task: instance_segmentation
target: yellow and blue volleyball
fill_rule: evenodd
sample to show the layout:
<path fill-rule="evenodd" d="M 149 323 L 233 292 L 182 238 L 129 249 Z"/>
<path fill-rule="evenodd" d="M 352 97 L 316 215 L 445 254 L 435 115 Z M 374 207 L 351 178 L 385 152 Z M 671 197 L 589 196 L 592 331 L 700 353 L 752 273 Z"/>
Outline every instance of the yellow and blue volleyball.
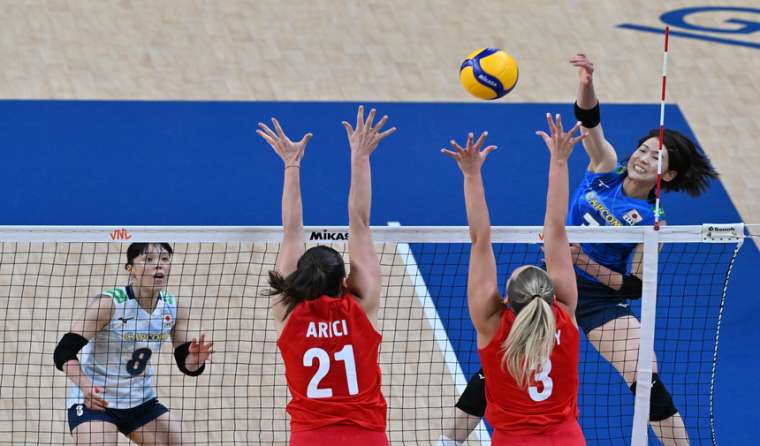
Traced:
<path fill-rule="evenodd" d="M 488 100 L 497 99 L 507 94 L 516 86 L 518 79 L 518 67 L 516 61 L 506 52 L 497 48 L 481 48 L 469 54 L 460 67 L 460 81 L 465 90 L 477 98 Z"/>

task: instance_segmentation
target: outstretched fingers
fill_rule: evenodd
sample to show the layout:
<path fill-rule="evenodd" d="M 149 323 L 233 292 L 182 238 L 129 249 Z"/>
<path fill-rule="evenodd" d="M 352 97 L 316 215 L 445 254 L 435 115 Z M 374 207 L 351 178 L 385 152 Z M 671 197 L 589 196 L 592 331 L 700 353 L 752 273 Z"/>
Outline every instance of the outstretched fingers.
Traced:
<path fill-rule="evenodd" d="M 448 149 L 444 148 L 442 148 L 441 151 L 441 153 L 447 156 L 456 160 L 458 160 L 460 159 L 460 155 L 457 153 Z"/>
<path fill-rule="evenodd" d="M 459 145 L 454 139 L 450 140 L 450 144 L 451 144 L 459 155 L 464 155 L 466 152 L 466 150 Z"/>
<path fill-rule="evenodd" d="M 358 131 L 363 128 L 364 122 L 364 107 L 365 106 L 361 105 L 358 107 L 355 127 L 356 131 Z"/>
<path fill-rule="evenodd" d="M 272 137 L 262 130 L 256 130 L 256 133 L 264 139 L 270 146 L 275 147 L 276 141 Z"/>
<path fill-rule="evenodd" d="M 497 149 L 497 146 L 495 145 L 492 145 L 488 146 L 481 152 L 484 159 L 492 152 Z"/>
<path fill-rule="evenodd" d="M 557 126 L 556 126 L 552 117 L 550 113 L 546 113 L 547 124 L 548 124 L 551 134 L 551 135 L 555 135 L 557 132 Z"/>
<path fill-rule="evenodd" d="M 372 124 L 376 114 L 376 109 L 372 108 L 369 113 L 365 122 L 364 123 L 364 128 L 372 129 Z"/>
<path fill-rule="evenodd" d="M 394 133 L 397 129 L 396 127 L 392 127 L 392 128 L 386 130 L 378 134 L 378 141 L 380 141 Z"/>
<path fill-rule="evenodd" d="M 258 125 L 260 129 L 256 131 L 258 132 L 262 132 L 264 133 L 271 138 L 271 139 L 276 140 L 278 137 L 274 131 L 272 129 L 262 122 L 259 122 Z"/>
<path fill-rule="evenodd" d="M 302 138 L 297 144 L 303 146 L 301 147 L 305 147 L 309 142 L 312 139 L 313 135 L 312 133 L 306 133 Z"/>
<path fill-rule="evenodd" d="M 283 139 L 287 139 L 287 138 L 279 122 L 276 118 L 272 117 L 271 119 L 276 131 L 278 136 Z"/>
<path fill-rule="evenodd" d="M 382 117 L 373 128 L 375 130 L 379 132 L 383 126 L 384 126 L 388 119 L 388 117 L 387 115 L 383 115 Z"/>
<path fill-rule="evenodd" d="M 354 132 L 354 131 L 353 127 L 346 121 L 342 121 L 342 125 L 343 125 L 346 131 L 348 139 L 349 137 L 349 140 Z"/>
<path fill-rule="evenodd" d="M 483 131 L 474 144 L 474 148 L 477 150 L 480 150 L 488 134 L 488 132 L 487 131 Z"/>

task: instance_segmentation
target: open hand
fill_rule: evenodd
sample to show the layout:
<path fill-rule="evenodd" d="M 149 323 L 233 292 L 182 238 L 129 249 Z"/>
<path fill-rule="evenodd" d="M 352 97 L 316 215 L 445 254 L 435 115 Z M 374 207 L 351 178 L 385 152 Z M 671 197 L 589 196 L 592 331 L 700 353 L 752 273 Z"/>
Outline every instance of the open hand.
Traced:
<path fill-rule="evenodd" d="M 489 132 L 484 131 L 476 141 L 473 141 L 474 135 L 469 132 L 464 149 L 453 139 L 449 142 L 455 150 L 451 150 L 446 148 L 440 149 L 443 154 L 456 160 L 457 164 L 464 175 L 471 175 L 479 172 L 483 163 L 489 154 L 497 148 L 495 145 L 491 145 L 480 151 Z"/>
<path fill-rule="evenodd" d="M 263 123 L 259 122 L 259 127 L 256 131 L 274 150 L 282 159 L 286 167 L 291 166 L 300 166 L 300 162 L 303 156 L 306 146 L 312 137 L 312 133 L 305 134 L 300 141 L 296 142 L 291 141 L 284 132 L 276 118 L 272 118 L 272 122 L 276 131 L 272 131 L 268 126 Z"/>
<path fill-rule="evenodd" d="M 551 136 L 547 135 L 544 131 L 537 131 L 536 134 L 543 138 L 550 152 L 552 159 L 559 161 L 566 161 L 572 152 L 574 145 L 588 136 L 588 133 L 582 133 L 575 137 L 571 136 L 580 128 L 581 123 L 577 122 L 569 132 L 564 132 L 563 126 L 561 121 L 561 117 L 558 113 L 556 116 L 556 125 L 552 118 L 551 113 L 547 113 L 546 117 L 551 132 Z"/>
<path fill-rule="evenodd" d="M 205 334 L 201 334 L 199 339 L 193 337 L 190 345 L 188 349 L 188 357 L 185 363 L 199 367 L 204 364 L 208 360 L 210 360 L 213 350 L 213 342 L 205 343 Z"/>
<path fill-rule="evenodd" d="M 364 105 L 358 107 L 355 128 L 345 121 L 342 122 L 348 137 L 352 156 L 369 156 L 383 139 L 392 134 L 396 131 L 396 126 L 384 131 L 380 131 L 387 121 L 389 116 L 385 115 L 373 126 L 373 121 L 377 112 L 374 108 L 370 110 L 366 120 L 364 118 Z"/>

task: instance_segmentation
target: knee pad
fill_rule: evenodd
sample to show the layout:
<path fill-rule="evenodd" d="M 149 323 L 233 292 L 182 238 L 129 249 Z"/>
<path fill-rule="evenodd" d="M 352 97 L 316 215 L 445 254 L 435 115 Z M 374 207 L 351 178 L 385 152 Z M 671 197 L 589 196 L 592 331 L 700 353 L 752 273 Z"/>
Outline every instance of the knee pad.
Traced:
<path fill-rule="evenodd" d="M 659 375 L 656 373 L 652 373 L 652 385 L 650 399 L 650 412 L 649 421 L 655 422 L 664 420 L 671 417 L 678 412 L 678 411 L 673 402 L 672 397 L 660 379 Z M 631 390 L 635 396 L 636 388 L 636 381 L 630 386 Z"/>

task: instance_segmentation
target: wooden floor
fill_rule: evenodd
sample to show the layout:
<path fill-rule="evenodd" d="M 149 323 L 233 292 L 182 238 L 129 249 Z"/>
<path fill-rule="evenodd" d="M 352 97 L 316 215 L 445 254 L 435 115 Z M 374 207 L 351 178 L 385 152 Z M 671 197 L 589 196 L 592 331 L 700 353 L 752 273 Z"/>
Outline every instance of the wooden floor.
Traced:
<path fill-rule="evenodd" d="M 474 101 L 460 88 L 456 72 L 463 57 L 476 48 L 493 45 L 508 50 L 520 63 L 520 86 L 503 100 L 514 102 L 572 102 L 577 84 L 576 74 L 566 61 L 576 52 L 586 52 L 596 65 L 596 89 L 603 103 L 654 103 L 659 101 L 663 35 L 618 28 L 619 24 L 628 23 L 662 28 L 661 13 L 688 6 L 727 5 L 723 2 L 588 0 L 565 1 L 405 0 L 161 0 L 34 0 L 22 2 L 3 0 L 0 6 L 0 99 L 80 99 L 219 100 Z M 671 40 L 667 101 L 679 104 L 692 129 L 722 175 L 721 180 L 745 222 L 760 223 L 760 152 L 756 135 L 760 135 L 760 49 L 674 36 Z M 739 28 L 722 22 L 733 17 L 758 22 L 758 15 L 721 12 L 691 16 L 689 23 L 706 27 Z M 760 33 L 709 35 L 760 44 Z M 755 1 L 736 0 L 730 6 L 759 7 Z"/>

